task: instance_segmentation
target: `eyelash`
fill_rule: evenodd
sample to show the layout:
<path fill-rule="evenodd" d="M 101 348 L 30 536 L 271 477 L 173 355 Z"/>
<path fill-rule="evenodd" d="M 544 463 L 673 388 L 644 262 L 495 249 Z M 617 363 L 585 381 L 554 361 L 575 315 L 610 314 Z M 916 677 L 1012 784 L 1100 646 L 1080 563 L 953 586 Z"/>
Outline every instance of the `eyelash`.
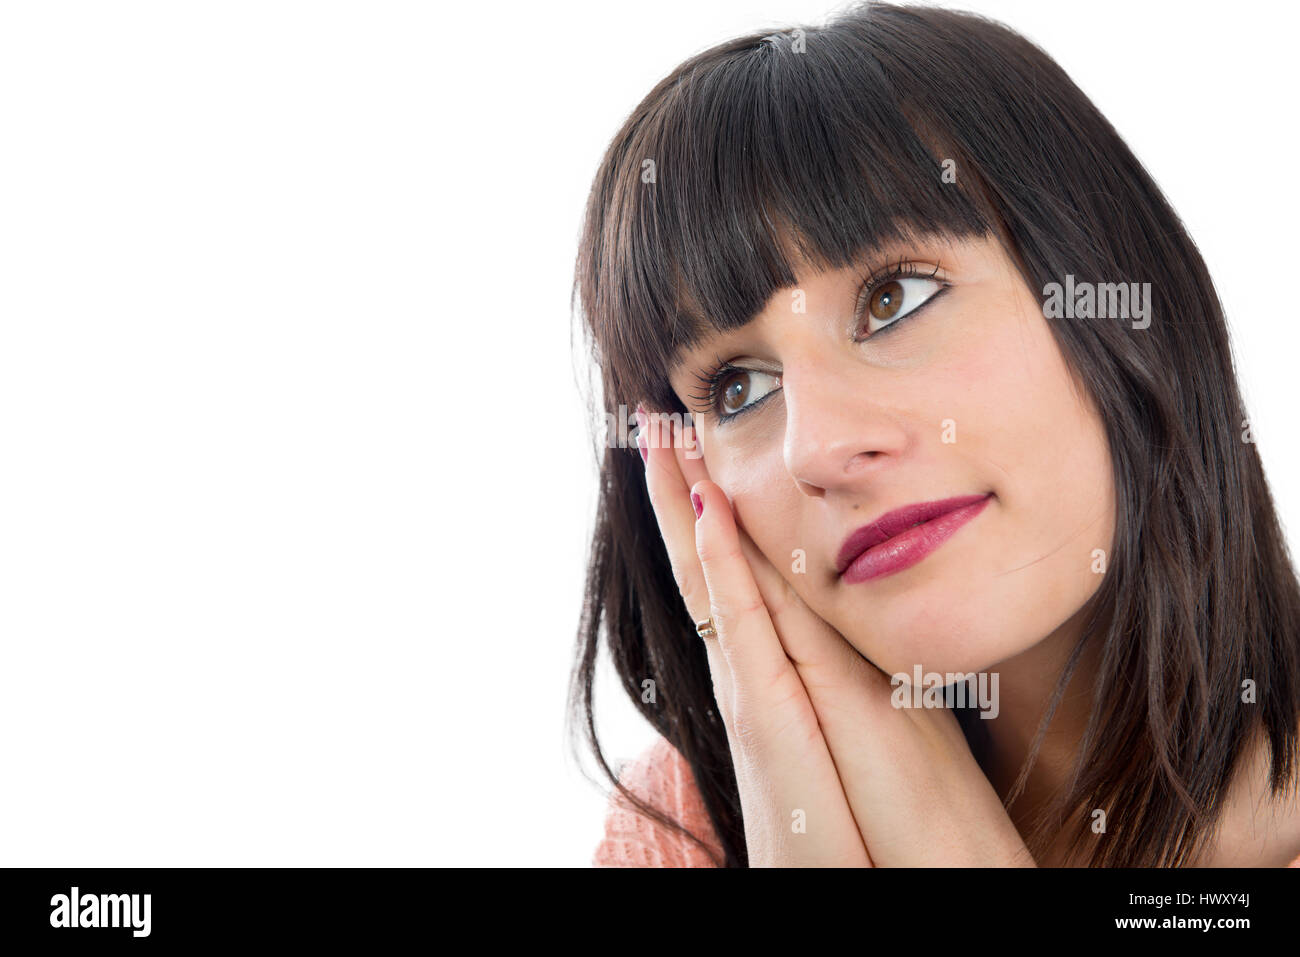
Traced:
<path fill-rule="evenodd" d="M 718 410 L 717 405 L 719 384 L 731 373 L 760 371 L 737 366 L 718 357 L 710 372 L 695 373 L 696 379 L 700 381 L 702 388 L 690 396 L 698 403 L 696 414 L 712 414 L 719 423 L 725 423 L 763 404 L 766 398 L 750 404 L 733 413 L 725 413 Z"/>
<path fill-rule="evenodd" d="M 701 384 L 701 389 L 689 396 L 698 403 L 697 414 L 712 414 L 721 425 L 762 405 L 777 389 L 757 401 L 745 406 L 733 413 L 725 413 L 717 410 L 718 385 L 731 373 L 763 371 L 740 367 L 716 357 L 715 362 L 707 371 L 695 373 L 695 377 Z M 899 262 L 884 267 L 866 276 L 861 284 L 855 304 L 853 323 L 856 331 L 874 289 L 886 282 L 915 277 L 934 279 L 941 267 L 937 264 L 929 274 L 923 274 L 914 262 L 906 262 L 900 258 Z M 942 293 L 941 288 L 918 307 L 866 337 L 854 340 L 859 342 L 882 335 L 917 313 Z"/>
<path fill-rule="evenodd" d="M 855 329 L 861 321 L 872 294 L 876 288 L 884 283 L 900 279 L 912 278 L 935 279 L 942 267 L 937 263 L 931 272 L 923 274 L 915 262 L 906 262 L 901 259 L 892 266 L 887 266 L 867 276 L 861 285 L 855 305 L 854 316 Z M 944 290 L 940 289 L 934 293 L 921 304 L 899 318 L 859 341 L 878 336 L 901 324 L 909 317 L 919 312 Z"/>

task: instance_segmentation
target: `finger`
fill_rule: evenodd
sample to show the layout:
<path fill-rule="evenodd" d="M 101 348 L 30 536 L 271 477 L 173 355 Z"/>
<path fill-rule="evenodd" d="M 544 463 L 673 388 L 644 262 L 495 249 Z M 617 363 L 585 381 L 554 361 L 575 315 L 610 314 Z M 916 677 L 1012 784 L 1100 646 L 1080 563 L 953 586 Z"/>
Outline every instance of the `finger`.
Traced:
<path fill-rule="evenodd" d="M 795 668 L 782 647 L 740 543 L 740 532 L 729 502 L 718 484 L 704 479 L 691 488 L 699 513 L 696 523 L 697 548 L 708 587 L 718 643 L 733 675 L 734 693 L 729 730 L 742 795 L 764 794 L 764 803 L 780 810 L 773 821 L 759 818 L 758 830 L 770 840 L 776 836 L 791 859 L 865 866 L 873 865 L 808 695 Z M 831 836 L 829 845 L 813 839 L 805 848 L 789 841 L 789 813 L 802 808 L 810 820 L 816 819 L 818 833 Z M 746 838 L 751 838 L 750 814 L 746 810 Z"/>
<path fill-rule="evenodd" d="M 694 425 L 684 423 L 679 430 L 674 421 L 672 425 L 673 437 L 673 448 L 680 472 L 686 485 L 689 500 L 689 489 L 699 482 L 709 478 Z M 715 683 L 715 695 L 719 696 L 726 723 L 729 728 L 734 727 L 734 681 L 717 636 L 707 639 L 711 672 L 719 678 Z M 699 578 L 703 580 L 702 570 Z M 698 566 L 698 554 L 696 560 Z"/>
<path fill-rule="evenodd" d="M 908 755 L 917 751 L 911 722 L 892 705 L 892 686 L 888 677 L 861 655 L 837 630 L 805 604 L 787 578 L 767 559 L 747 534 L 740 531 L 741 550 L 750 566 L 773 626 L 810 701 L 817 723 L 865 846 L 878 852 L 898 837 L 881 823 L 882 812 L 857 810 L 887 808 L 909 787 L 909 776 L 899 770 L 909 765 Z"/>
<path fill-rule="evenodd" d="M 861 664 L 870 664 L 831 626 L 807 606 L 790 582 L 757 547 L 748 534 L 741 528 L 739 535 L 742 553 L 750 566 L 762 597 L 786 654 L 801 670 L 810 667 L 823 667 L 832 672 L 844 672 Z"/>
<path fill-rule="evenodd" d="M 779 639 L 807 693 L 851 807 L 855 808 L 885 808 L 909 787 L 908 755 L 917 752 L 917 728 L 910 715 L 894 707 L 892 680 L 863 656 L 838 631 L 806 605 L 789 582 L 742 531 L 740 548 L 751 568 Z M 866 845 L 890 839 L 887 828 L 881 828 L 880 815 L 868 813 L 858 821 Z M 936 719 L 936 733 L 961 734 Z M 959 754 L 961 741 L 949 742 Z"/>
<path fill-rule="evenodd" d="M 674 447 L 680 470 L 688 489 L 697 483 L 710 478 L 694 426 L 685 424 L 680 431 L 675 433 Z"/>
<path fill-rule="evenodd" d="M 695 514 L 690 502 L 689 487 L 683 477 L 672 445 L 671 420 L 656 413 L 647 413 L 638 408 L 637 413 L 639 427 L 638 442 L 645 440 L 647 489 L 670 560 L 675 581 L 692 621 L 700 621 L 709 616 L 709 596 L 695 548 Z"/>
<path fill-rule="evenodd" d="M 698 513 L 695 525 L 696 547 L 709 595 L 711 610 L 720 643 L 738 690 L 743 688 L 760 695 L 798 678 L 779 640 L 749 566 L 742 552 L 731 506 L 721 488 L 711 481 L 703 480 L 691 487 L 692 501 Z"/>
<path fill-rule="evenodd" d="M 892 705 L 892 684 L 889 678 L 859 652 L 832 626 L 806 605 L 785 577 L 763 555 L 744 531 L 740 534 L 742 551 L 750 565 L 778 636 L 808 694 L 828 746 L 838 762 L 846 761 L 845 755 L 860 753 L 862 735 L 871 729 L 873 744 L 868 747 L 878 758 L 891 733 L 899 731 L 900 716 Z M 846 774 L 850 764 L 840 769 Z"/>
<path fill-rule="evenodd" d="M 645 453 L 648 491 L 671 564 L 673 575 L 692 625 L 711 616 L 707 585 L 696 551 L 694 526 L 696 516 L 690 500 L 690 488 L 683 477 L 670 434 L 672 419 L 637 408 L 638 441 Z M 730 728 L 732 723 L 733 683 L 729 668 L 716 637 L 703 639 L 716 699 L 725 726 Z"/>

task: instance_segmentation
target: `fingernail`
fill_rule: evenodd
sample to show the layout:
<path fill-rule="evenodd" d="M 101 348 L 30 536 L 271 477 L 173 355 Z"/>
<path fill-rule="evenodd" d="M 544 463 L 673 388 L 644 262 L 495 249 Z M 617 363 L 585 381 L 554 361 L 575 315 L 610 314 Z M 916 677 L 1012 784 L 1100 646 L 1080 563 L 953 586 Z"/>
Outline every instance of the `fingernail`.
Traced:
<path fill-rule="evenodd" d="M 691 500 L 697 519 L 701 517 L 703 509 L 703 502 L 701 497 L 697 493 L 691 492 Z"/>

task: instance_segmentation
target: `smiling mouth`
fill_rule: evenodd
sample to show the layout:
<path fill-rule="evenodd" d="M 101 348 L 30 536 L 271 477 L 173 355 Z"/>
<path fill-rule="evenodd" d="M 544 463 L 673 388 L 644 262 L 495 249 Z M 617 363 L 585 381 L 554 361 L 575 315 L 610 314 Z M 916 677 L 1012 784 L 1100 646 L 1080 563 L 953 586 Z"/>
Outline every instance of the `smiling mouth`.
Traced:
<path fill-rule="evenodd" d="M 963 526 L 981 512 L 993 496 L 992 492 L 980 495 L 972 495 L 914 504 L 888 512 L 873 522 L 858 529 L 845 540 L 837 558 L 836 571 L 845 583 L 859 583 L 903 570 L 919 562 L 944 543 Z"/>

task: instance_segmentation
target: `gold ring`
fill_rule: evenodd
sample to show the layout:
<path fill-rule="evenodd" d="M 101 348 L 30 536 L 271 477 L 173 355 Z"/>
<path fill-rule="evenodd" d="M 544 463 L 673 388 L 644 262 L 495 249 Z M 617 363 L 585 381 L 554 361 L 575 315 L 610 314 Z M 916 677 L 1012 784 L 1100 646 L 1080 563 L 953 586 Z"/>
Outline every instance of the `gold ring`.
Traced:
<path fill-rule="evenodd" d="M 695 623 L 696 632 L 700 638 L 705 639 L 716 637 L 717 633 L 711 617 L 700 622 Z"/>

